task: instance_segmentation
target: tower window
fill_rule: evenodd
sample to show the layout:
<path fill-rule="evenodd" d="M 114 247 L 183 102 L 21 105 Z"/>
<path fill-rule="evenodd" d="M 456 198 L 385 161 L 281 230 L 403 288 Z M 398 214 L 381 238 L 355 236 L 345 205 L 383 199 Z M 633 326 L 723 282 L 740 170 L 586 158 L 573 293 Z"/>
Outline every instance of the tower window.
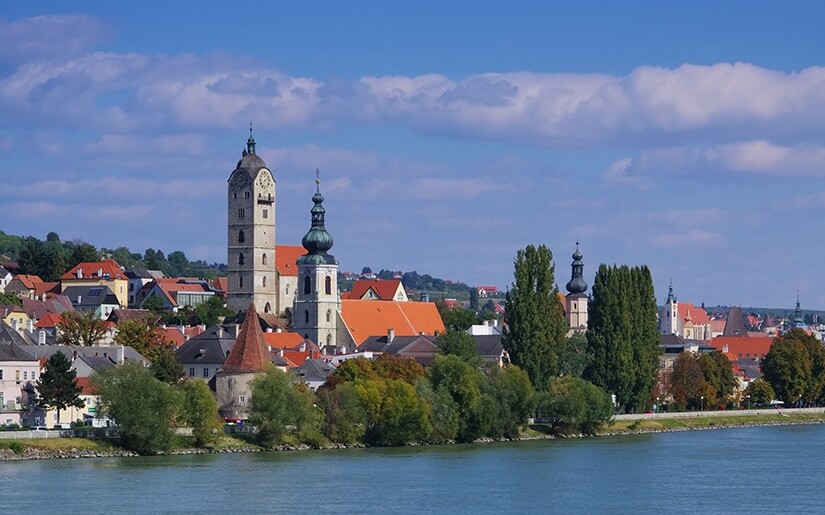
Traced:
<path fill-rule="evenodd" d="M 331 278 L 332 277 L 328 276 L 325 279 L 325 294 L 327 295 L 331 295 Z"/>
<path fill-rule="evenodd" d="M 245 191 L 244 193 L 244 197 L 245 199 L 249 199 L 250 197 L 250 193 L 249 191 Z"/>
<path fill-rule="evenodd" d="M 243 289 L 243 278 L 241 275 L 239 278 L 239 289 Z"/>
<path fill-rule="evenodd" d="M 309 324 L 310 316 L 309 310 L 305 310 L 305 323 L 308 324 Z"/>
<path fill-rule="evenodd" d="M 245 262 L 245 258 L 243 253 L 240 253 L 238 259 L 238 264 L 240 265 L 244 265 Z"/>
<path fill-rule="evenodd" d="M 238 218 L 240 219 L 244 219 L 245 217 L 245 211 L 243 208 L 239 208 L 238 211 Z"/>
<path fill-rule="evenodd" d="M 237 192 L 233 192 L 233 199 L 237 199 Z"/>
<path fill-rule="evenodd" d="M 270 303 L 267 302 L 264 308 L 264 312 L 267 313 L 268 313 L 272 310 L 271 309 Z"/>
<path fill-rule="evenodd" d="M 288 284 L 286 284 L 285 289 L 285 294 L 288 295 L 289 295 L 290 291 L 290 285 Z"/>
<path fill-rule="evenodd" d="M 330 322 L 331 318 L 331 310 L 328 309 L 326 313 L 326 322 Z"/>
<path fill-rule="evenodd" d="M 262 213 L 262 217 L 265 219 L 269 218 L 268 217 L 268 209 L 263 209 Z"/>
<path fill-rule="evenodd" d="M 262 281 L 262 285 L 265 289 L 267 285 L 267 277 L 265 276 L 263 276 Z"/>
<path fill-rule="evenodd" d="M 307 275 L 304 279 L 304 294 L 310 294 L 311 290 L 311 277 Z"/>
<path fill-rule="evenodd" d="M 238 242 L 240 243 L 244 243 L 245 241 L 245 234 L 243 230 L 240 230 L 238 234 Z"/>
<path fill-rule="evenodd" d="M 265 252 L 262 256 L 262 263 L 263 265 L 267 265 L 267 256 Z"/>

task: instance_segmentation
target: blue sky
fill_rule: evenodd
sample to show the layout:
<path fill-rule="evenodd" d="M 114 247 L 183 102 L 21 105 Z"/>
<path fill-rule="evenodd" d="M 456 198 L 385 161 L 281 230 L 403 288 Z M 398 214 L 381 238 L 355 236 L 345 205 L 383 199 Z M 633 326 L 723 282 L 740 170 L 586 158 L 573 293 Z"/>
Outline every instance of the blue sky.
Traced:
<path fill-rule="evenodd" d="M 2 231 L 44 237 L 49 230 L 103 247 L 182 249 L 192 260 L 225 261 L 225 181 L 240 156 L 251 120 L 259 150 L 278 180 L 277 242 L 297 244 L 308 227 L 315 167 L 320 168 L 334 250 L 343 271 L 365 267 L 411 270 L 474 284 L 509 285 L 515 252 L 529 243 L 546 244 L 554 251 L 558 283 L 567 283 L 576 238 L 580 240 L 589 283 L 599 263 L 647 264 L 652 270 L 660 303 L 671 278 L 679 298 L 688 302 L 792 307 L 799 289 L 804 308 L 825 309 L 820 255 L 825 249 L 821 219 L 825 210 L 825 3 L 736 1 L 665 5 L 661 2 L 470 2 L 248 3 L 214 6 L 200 2 L 37 2 L 5 4 L 0 9 L 0 162 Z"/>

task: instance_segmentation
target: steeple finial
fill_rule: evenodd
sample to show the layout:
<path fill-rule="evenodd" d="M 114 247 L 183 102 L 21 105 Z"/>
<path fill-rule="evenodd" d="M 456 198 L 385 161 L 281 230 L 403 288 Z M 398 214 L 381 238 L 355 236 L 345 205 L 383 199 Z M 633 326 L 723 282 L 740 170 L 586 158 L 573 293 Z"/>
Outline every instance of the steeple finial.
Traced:
<path fill-rule="evenodd" d="M 673 292 L 672 278 L 671 277 L 669 284 L 668 296 L 666 302 L 666 304 L 673 303 L 677 302 L 676 301 L 676 297 Z"/>
<path fill-rule="evenodd" d="M 316 191 L 319 192 L 320 192 L 320 172 L 319 168 L 316 168 L 316 181 L 315 179 L 316 185 Z"/>
<path fill-rule="evenodd" d="M 247 141 L 247 153 L 251 153 L 254 154 L 255 152 L 255 146 L 256 144 L 253 135 L 253 124 L 254 123 L 250 122 L 249 127 L 249 137 Z"/>

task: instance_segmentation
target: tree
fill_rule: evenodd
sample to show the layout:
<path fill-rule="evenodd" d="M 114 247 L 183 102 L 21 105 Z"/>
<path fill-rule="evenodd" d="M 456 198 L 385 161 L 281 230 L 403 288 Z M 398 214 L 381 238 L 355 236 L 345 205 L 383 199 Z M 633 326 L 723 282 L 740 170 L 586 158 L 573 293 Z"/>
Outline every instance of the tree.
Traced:
<path fill-rule="evenodd" d="M 675 404 L 690 409 L 698 409 L 702 403 L 703 396 L 711 404 L 711 396 L 715 397 L 715 392 L 705 379 L 699 354 L 692 352 L 683 352 L 676 357 L 670 375 L 670 393 Z"/>
<path fill-rule="evenodd" d="M 318 405 L 323 409 L 324 419 L 322 428 L 325 435 L 333 442 L 348 443 L 354 443 L 359 441 L 364 437 L 367 423 L 367 414 L 366 409 L 353 383 L 343 383 L 334 388 L 323 388 L 318 391 L 317 398 Z"/>
<path fill-rule="evenodd" d="M 257 438 L 262 444 L 271 447 L 282 441 L 283 436 L 289 432 L 305 437 L 319 430 L 322 420 L 320 411 L 314 406 L 312 393 L 300 385 L 295 384 L 291 376 L 271 365 L 266 371 L 251 380 L 250 419 L 258 429 Z"/>
<path fill-rule="evenodd" d="M 476 346 L 475 341 L 471 335 L 464 331 L 453 328 L 448 328 L 445 333 L 439 334 L 435 340 L 436 345 L 440 354 L 449 355 L 455 355 L 468 362 L 475 363 L 480 361 Z"/>
<path fill-rule="evenodd" d="M 441 304 L 436 303 L 436 307 L 443 306 L 443 311 L 439 310 L 441 317 L 446 329 L 453 329 L 461 331 L 466 331 L 473 325 L 481 321 L 478 316 L 473 310 L 460 307 L 447 308 L 445 302 L 441 300 Z"/>
<path fill-rule="evenodd" d="M 180 412 L 181 403 L 180 394 L 169 385 L 158 381 L 148 369 L 132 360 L 122 366 L 102 370 L 92 375 L 92 383 L 100 398 L 99 411 L 114 420 L 119 429 L 121 442 L 124 447 L 144 455 L 167 451 L 171 448 L 174 438 L 172 423 Z"/>
<path fill-rule="evenodd" d="M 104 339 L 107 329 L 104 321 L 97 318 L 93 312 L 64 311 L 61 315 L 60 320 L 57 325 L 57 343 L 65 345 L 72 345 L 91 346 L 96 345 Z"/>
<path fill-rule="evenodd" d="M 657 323 L 657 310 L 651 275 L 646 266 L 636 267 L 600 265 L 595 277 L 589 308 L 588 328 L 586 335 L 589 351 L 592 356 L 583 376 L 605 391 L 615 395 L 618 403 L 625 412 L 642 409 L 650 397 L 657 380 L 660 350 Z"/>
<path fill-rule="evenodd" d="M 720 402 L 729 402 L 737 386 L 737 381 L 733 374 L 731 364 L 727 357 L 721 351 L 716 350 L 710 353 L 704 353 L 699 356 L 699 362 L 705 380 L 713 390 L 713 396 Z"/>
<path fill-rule="evenodd" d="M 71 267 L 83 262 L 99 262 L 100 256 L 96 248 L 90 244 L 81 242 L 81 243 L 75 246 L 71 258 Z"/>
<path fill-rule="evenodd" d="M 152 363 L 150 368 L 155 378 L 165 383 L 173 385 L 179 383 L 184 375 L 184 370 L 181 364 L 177 361 L 174 350 L 173 344 L 166 344 L 166 345 L 155 347 L 150 354 Z"/>
<path fill-rule="evenodd" d="M 217 295 L 213 295 L 207 299 L 207 301 L 199 305 L 194 309 L 199 323 L 209 327 L 217 324 L 222 321 L 224 317 L 235 314 L 227 308 L 223 298 Z"/>
<path fill-rule="evenodd" d="M 476 312 L 479 310 L 479 297 L 478 288 L 472 287 L 468 289 L 470 294 L 469 297 L 469 301 L 470 309 Z"/>
<path fill-rule="evenodd" d="M 788 405 L 796 403 L 810 390 L 815 382 L 813 374 L 813 363 L 808 349 L 804 341 L 805 333 L 797 328 L 783 335 L 777 337 L 760 365 L 764 378 L 772 387 L 777 397 Z"/>
<path fill-rule="evenodd" d="M 367 380 L 354 386 L 366 408 L 368 422 L 365 435 L 367 441 L 375 445 L 397 446 L 413 442 L 426 441 L 433 430 L 429 421 L 429 407 L 418 395 L 412 385 L 401 380 L 393 379 Z"/>
<path fill-rule="evenodd" d="M 533 387 L 526 372 L 511 364 L 503 368 L 493 368 L 491 382 L 492 392 L 498 403 L 498 411 L 499 415 L 494 423 L 495 432 L 502 436 L 513 437 L 517 435 L 519 426 L 525 423 L 534 410 L 534 392 Z"/>
<path fill-rule="evenodd" d="M 146 309 L 150 311 L 154 314 L 162 314 L 165 310 L 165 304 L 163 300 L 158 296 L 153 294 L 146 298 L 145 298 L 142 304 L 142 308 Z"/>
<path fill-rule="evenodd" d="M 129 346 L 145 357 L 152 359 L 155 348 L 162 347 L 167 344 L 163 331 L 156 325 L 147 318 L 125 320 L 119 323 L 117 327 L 117 332 L 114 339 L 115 345 Z"/>
<path fill-rule="evenodd" d="M 19 297 L 11 293 L 4 293 L 0 292 L 0 305 L 14 305 L 19 307 L 23 307 L 22 299 Z"/>
<path fill-rule="evenodd" d="M 761 378 L 758 378 L 751 381 L 747 388 L 745 390 L 745 395 L 750 397 L 750 401 L 753 406 L 766 406 L 770 405 L 770 402 L 775 399 L 775 392 L 768 382 Z"/>
<path fill-rule="evenodd" d="M 506 310 L 506 322 L 502 338 L 502 344 L 509 354 L 511 361 L 527 372 L 533 384 L 540 389 L 544 388 L 552 377 L 559 374 L 559 356 L 567 329 L 554 278 L 554 268 L 551 251 L 544 245 L 537 247 L 530 245 L 523 250 L 518 251 L 515 261 L 514 281 L 505 298 Z"/>
<path fill-rule="evenodd" d="M 196 447 L 204 447 L 215 442 L 222 433 L 222 426 L 215 397 L 206 382 L 200 379 L 189 379 L 180 385 L 183 402 L 183 419 L 188 426 L 192 428 Z"/>
<path fill-rule="evenodd" d="M 592 356 L 588 347 L 586 337 L 584 331 L 576 331 L 566 338 L 559 357 L 559 362 L 560 375 L 567 376 L 581 377 L 587 367 L 590 363 Z"/>
<path fill-rule="evenodd" d="M 429 420 L 432 431 L 429 438 L 432 443 L 445 443 L 455 439 L 460 427 L 458 406 L 445 388 L 434 389 L 427 379 L 423 378 L 415 383 L 416 392 L 421 399 L 429 405 Z"/>
<path fill-rule="evenodd" d="M 562 434 L 581 432 L 585 434 L 594 434 L 600 426 L 611 418 L 613 411 L 612 400 L 603 390 L 583 379 L 566 376 L 552 379 L 546 392 L 540 392 L 538 396 L 537 410 L 540 416 L 547 419 L 555 432 Z"/>
<path fill-rule="evenodd" d="M 459 429 L 456 436 L 458 440 L 468 442 L 488 434 L 491 428 L 492 419 L 489 415 L 491 409 L 495 409 L 495 399 L 483 399 L 484 393 L 482 389 L 485 379 L 481 371 L 475 366 L 454 355 L 436 355 L 433 365 L 427 370 L 433 389 L 437 392 L 443 389 L 451 396 L 457 407 L 459 417 Z M 493 407 L 488 404 L 492 400 Z"/>
<path fill-rule="evenodd" d="M 47 361 L 43 372 L 37 381 L 38 406 L 46 410 L 54 408 L 57 412 L 57 419 L 60 420 L 60 411 L 69 407 L 81 408 L 85 406 L 84 402 L 79 396 L 82 390 L 76 381 L 77 373 L 72 367 L 70 360 L 61 352 L 55 352 Z"/>

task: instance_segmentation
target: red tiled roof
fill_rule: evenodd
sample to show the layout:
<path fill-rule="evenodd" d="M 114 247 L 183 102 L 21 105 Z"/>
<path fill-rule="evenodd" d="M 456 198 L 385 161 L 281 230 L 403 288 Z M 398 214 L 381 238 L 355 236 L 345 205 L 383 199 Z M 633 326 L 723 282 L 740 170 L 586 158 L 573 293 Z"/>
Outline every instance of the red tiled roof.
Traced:
<path fill-rule="evenodd" d="M 164 339 L 179 348 L 186 341 L 186 337 L 176 328 L 163 328 L 162 330 L 164 334 Z"/>
<path fill-rule="evenodd" d="M 59 293 L 60 289 L 60 282 L 42 282 L 36 284 L 34 290 L 35 295 L 39 296 L 48 293 Z"/>
<path fill-rule="evenodd" d="M 276 269 L 281 276 L 297 276 L 298 274 L 297 266 L 296 262 L 299 257 L 304 255 L 308 252 L 302 246 L 288 245 L 276 245 L 275 252 Z"/>
<path fill-rule="evenodd" d="M 91 382 L 91 378 L 87 377 L 76 377 L 76 384 L 81 387 L 81 393 L 85 395 L 91 395 L 95 394 L 95 392 Z"/>
<path fill-rule="evenodd" d="M 30 290 L 35 290 L 39 284 L 43 284 L 43 280 L 37 275 L 19 274 L 13 277 L 19 280 L 23 285 L 25 287 Z"/>
<path fill-rule="evenodd" d="M 297 333 L 291 332 L 280 332 L 282 333 L 273 332 L 271 333 L 263 333 L 264 339 L 267 345 L 274 349 L 292 349 L 300 345 L 303 341 L 304 337 Z"/>
<path fill-rule="evenodd" d="M 234 345 L 221 369 L 225 372 L 259 372 L 264 370 L 265 366 L 271 362 L 268 349 L 264 339 L 260 324 L 254 304 L 250 304 L 249 309 L 241 327 L 238 336 Z"/>
<path fill-rule="evenodd" d="M 108 275 L 110 279 L 125 279 L 122 269 L 118 263 L 113 259 L 105 259 L 98 262 L 86 262 L 80 263 L 61 276 L 61 280 L 84 279 L 98 279 Z M 78 270 L 82 270 L 82 277 L 78 278 Z"/>
<path fill-rule="evenodd" d="M 445 327 L 434 303 L 386 301 L 380 302 L 348 299 L 342 301 L 342 317 L 356 344 L 359 345 L 370 336 L 377 336 L 386 335 L 389 329 L 394 329 L 396 336 L 415 336 L 422 333 L 430 335 L 445 332 Z"/>
<path fill-rule="evenodd" d="M 217 290 L 225 294 L 228 290 L 228 277 L 215 277 L 212 281 L 212 286 Z"/>
<path fill-rule="evenodd" d="M 705 310 L 700 307 L 697 307 L 692 304 L 679 302 L 677 305 L 678 307 L 678 316 L 684 321 L 690 315 L 691 320 L 694 325 L 704 325 L 710 323 L 710 319 Z"/>
<path fill-rule="evenodd" d="M 715 319 L 710 321 L 711 327 L 712 332 L 720 333 L 720 334 L 724 332 L 724 329 L 726 324 L 726 320 L 722 319 Z"/>
<path fill-rule="evenodd" d="M 347 298 L 352 299 L 362 299 L 371 288 L 374 291 L 379 300 L 394 300 L 394 297 L 401 284 L 401 280 L 390 280 L 374 279 L 372 280 L 358 280 L 353 283 L 351 292 Z"/>
<path fill-rule="evenodd" d="M 730 337 L 720 336 L 710 340 L 710 345 L 723 353 L 726 346 L 727 350 L 726 355 L 734 355 L 738 359 L 764 357 L 770 349 L 774 339 L 766 336 L 760 337 Z"/>
<path fill-rule="evenodd" d="M 48 313 L 36 323 L 36 328 L 41 329 L 50 328 L 54 328 L 60 322 L 61 318 L 58 313 Z"/>

